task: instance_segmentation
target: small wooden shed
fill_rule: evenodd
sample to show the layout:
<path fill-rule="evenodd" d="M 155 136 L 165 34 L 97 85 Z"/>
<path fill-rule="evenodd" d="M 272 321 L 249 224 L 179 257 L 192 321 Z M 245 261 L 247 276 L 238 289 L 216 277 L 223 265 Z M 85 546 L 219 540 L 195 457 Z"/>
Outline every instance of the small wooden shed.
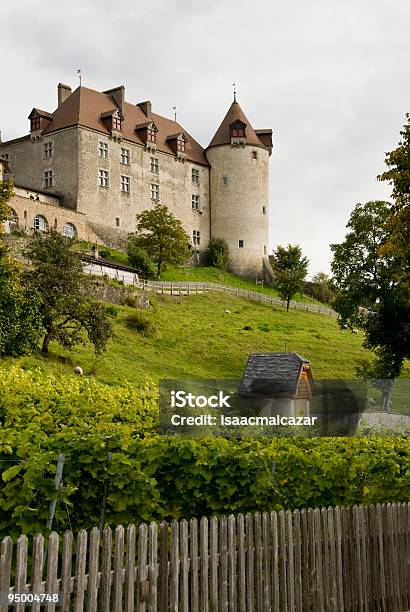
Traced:
<path fill-rule="evenodd" d="M 314 385 L 309 361 L 294 352 L 274 352 L 272 353 L 255 353 L 250 355 L 239 388 L 239 394 L 241 398 L 257 400 L 257 404 L 261 407 L 261 415 L 270 416 L 279 414 L 285 416 L 309 416 L 309 403 L 314 394 Z"/>

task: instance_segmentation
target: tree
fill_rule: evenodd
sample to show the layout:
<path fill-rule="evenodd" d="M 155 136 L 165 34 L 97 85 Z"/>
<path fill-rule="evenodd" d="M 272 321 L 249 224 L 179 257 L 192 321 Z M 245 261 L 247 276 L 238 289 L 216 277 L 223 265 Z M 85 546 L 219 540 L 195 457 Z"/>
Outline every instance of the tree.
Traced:
<path fill-rule="evenodd" d="M 402 263 L 400 257 L 395 257 L 383 248 L 389 241 L 392 229 L 388 221 L 391 215 L 392 207 L 391 203 L 380 201 L 373 201 L 363 204 L 357 204 L 353 211 L 347 224 L 348 232 L 343 242 L 339 244 L 332 244 L 333 258 L 332 265 L 333 281 L 337 294 L 333 306 L 339 315 L 339 322 L 341 326 L 361 328 L 365 334 L 364 347 L 376 351 L 376 363 L 370 367 L 380 377 L 382 371 L 385 378 L 395 379 L 399 375 L 405 359 L 410 356 L 409 288 L 408 283 L 403 281 L 400 270 Z"/>
<path fill-rule="evenodd" d="M 289 308 L 290 301 L 297 291 L 301 289 L 308 270 L 309 261 L 306 257 L 302 257 L 302 252 L 299 245 L 292 245 L 288 244 L 287 248 L 279 245 L 273 253 L 273 257 L 271 263 L 275 275 L 274 286 L 277 290 L 281 298 L 287 302 L 287 312 Z"/>
<path fill-rule="evenodd" d="M 189 238 L 184 230 L 180 221 L 170 212 L 166 206 L 157 203 L 152 209 L 144 211 L 137 215 L 137 222 L 136 233 L 130 236 L 129 241 L 129 248 L 139 248 L 146 252 L 150 258 L 155 263 L 157 270 L 158 279 L 165 265 L 179 265 L 185 262 L 188 258 L 190 254 L 190 247 Z"/>
<path fill-rule="evenodd" d="M 41 324 L 44 334 L 42 349 L 44 353 L 48 352 L 50 340 L 55 340 L 65 348 L 70 349 L 80 343 L 85 343 L 85 334 L 94 346 L 96 354 L 103 352 L 112 332 L 112 328 L 107 307 L 87 296 L 87 290 L 91 293 L 88 280 L 83 273 L 81 258 L 75 247 L 77 241 L 66 237 L 53 230 L 35 234 L 24 250 L 25 257 L 30 261 L 34 268 L 25 274 L 27 286 L 40 296 L 40 314 Z"/>
<path fill-rule="evenodd" d="M 224 271 L 228 270 L 230 265 L 229 250 L 226 240 L 222 238 L 212 238 L 209 242 L 207 249 L 205 254 L 206 258 L 207 265 L 212 266 Z"/>
<path fill-rule="evenodd" d="M 0 182 L 0 355 L 20 356 L 36 348 L 39 339 L 40 331 L 38 321 L 38 303 L 36 294 L 28 292 L 21 282 L 21 266 L 11 257 L 9 248 L 4 239 L 4 223 L 9 217 L 8 203 L 13 194 L 13 185 L 11 181 Z"/>
<path fill-rule="evenodd" d="M 127 246 L 127 252 L 129 263 L 138 270 L 139 273 L 148 278 L 154 275 L 155 273 L 154 265 L 146 251 L 139 246 L 133 238 L 133 236 L 131 236 L 128 241 Z"/>
<path fill-rule="evenodd" d="M 305 294 L 315 299 L 327 304 L 332 304 L 334 297 L 334 293 L 332 290 L 330 278 L 328 275 L 323 272 L 319 272 L 313 277 L 312 281 L 305 281 L 303 290 Z"/>
<path fill-rule="evenodd" d="M 389 229 L 389 236 L 382 248 L 387 255 L 401 259 L 401 266 L 397 271 L 403 280 L 409 282 L 410 268 L 410 154 L 410 115 L 406 114 L 406 122 L 400 134 L 402 138 L 397 148 L 386 154 L 385 162 L 389 169 L 377 177 L 379 181 L 388 181 L 393 188 L 392 195 L 394 201 L 388 221 Z"/>

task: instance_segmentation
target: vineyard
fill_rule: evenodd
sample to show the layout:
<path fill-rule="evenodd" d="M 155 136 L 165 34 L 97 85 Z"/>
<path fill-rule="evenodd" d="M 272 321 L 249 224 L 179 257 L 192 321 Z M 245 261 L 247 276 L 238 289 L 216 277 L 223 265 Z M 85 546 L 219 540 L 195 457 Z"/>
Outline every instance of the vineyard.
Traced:
<path fill-rule="evenodd" d="M 63 486 L 58 492 L 53 529 L 60 530 L 98 527 L 103 499 L 105 507 L 104 521 L 113 525 L 224 514 L 312 507 L 409 501 L 408 476 L 409 454 L 408 440 L 402 438 L 276 439 L 172 438 L 159 436 L 156 431 L 158 416 L 156 384 L 149 381 L 139 386 L 110 387 L 91 379 L 22 369 L 16 365 L 0 369 L 0 537 L 43 532 L 48 519 L 50 502 L 56 497 L 54 481 L 58 456 L 64 453 Z"/>

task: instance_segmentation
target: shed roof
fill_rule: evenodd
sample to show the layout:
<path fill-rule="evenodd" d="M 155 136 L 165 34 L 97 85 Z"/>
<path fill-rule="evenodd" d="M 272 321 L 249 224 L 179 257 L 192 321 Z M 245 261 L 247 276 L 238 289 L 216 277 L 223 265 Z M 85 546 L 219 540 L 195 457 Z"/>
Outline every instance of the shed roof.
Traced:
<path fill-rule="evenodd" d="M 239 388 L 239 394 L 243 396 L 248 396 L 253 395 L 275 397 L 291 397 L 297 392 L 299 381 L 303 366 L 309 365 L 309 361 L 294 352 L 274 352 L 270 353 L 250 354 Z"/>

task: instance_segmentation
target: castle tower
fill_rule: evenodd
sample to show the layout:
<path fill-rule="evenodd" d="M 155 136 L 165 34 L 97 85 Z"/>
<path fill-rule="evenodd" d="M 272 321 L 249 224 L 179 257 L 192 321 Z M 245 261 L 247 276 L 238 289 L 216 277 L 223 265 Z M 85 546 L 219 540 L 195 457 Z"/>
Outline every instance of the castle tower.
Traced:
<path fill-rule="evenodd" d="M 228 244 L 230 254 L 232 269 L 236 274 L 253 278 L 261 276 L 263 256 L 267 255 L 268 243 L 268 203 L 269 159 L 272 149 L 272 130 L 254 130 L 235 97 L 233 102 L 206 150 L 206 154 L 210 165 L 211 238 L 224 238 Z"/>

